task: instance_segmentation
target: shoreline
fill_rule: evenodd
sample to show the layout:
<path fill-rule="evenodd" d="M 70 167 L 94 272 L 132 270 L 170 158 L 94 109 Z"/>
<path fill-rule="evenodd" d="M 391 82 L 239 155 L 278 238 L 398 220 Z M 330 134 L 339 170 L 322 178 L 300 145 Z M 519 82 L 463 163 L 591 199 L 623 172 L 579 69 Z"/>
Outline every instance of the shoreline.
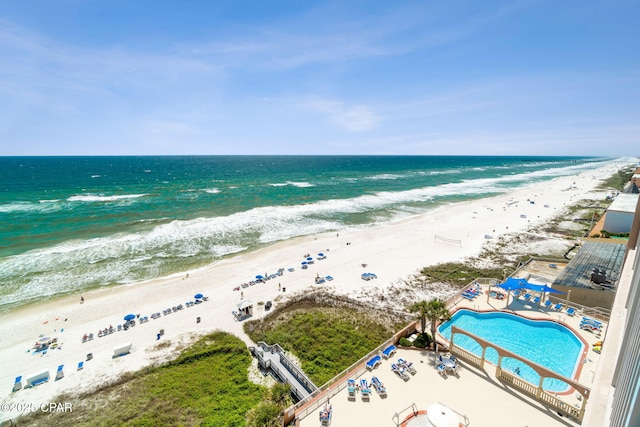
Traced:
<path fill-rule="evenodd" d="M 558 215 L 560 210 L 579 200 L 593 195 L 599 182 L 616 172 L 623 163 L 612 163 L 596 170 L 576 175 L 557 178 L 493 197 L 444 205 L 426 213 L 389 223 L 358 229 L 298 237 L 224 259 L 184 275 L 176 274 L 139 283 L 110 287 L 66 296 L 17 308 L 0 316 L 0 360 L 8 366 L 0 375 L 6 391 L 0 398 L 4 402 L 48 402 L 61 393 L 80 393 L 114 380 L 124 373 L 162 362 L 200 335 L 216 330 L 222 330 L 238 336 L 248 344 L 252 344 L 231 314 L 241 300 L 240 294 L 254 302 L 254 319 L 266 314 L 259 302 L 273 301 L 276 305 L 290 296 L 321 285 L 330 293 L 353 296 L 363 292 L 373 294 L 383 292 L 395 282 L 406 278 L 425 266 L 464 259 L 479 253 L 486 241 L 506 233 L 523 232 Z M 123 331 L 82 343 L 82 335 L 119 324 L 126 313 L 146 315 L 192 300 L 196 293 L 203 293 L 209 300 Z M 10 393 L 15 377 L 22 375 L 24 380 L 29 374 L 47 369 L 52 377 L 48 383 Z M 57 338 L 61 348 L 40 356 L 27 351 L 41 334 Z M 283 275 L 264 283 L 234 291 L 235 287 L 264 272 L 273 273 L 279 268 L 285 268 Z M 328 259 L 316 260 L 306 271 L 299 268 L 307 252 L 315 258 L 318 252 L 324 252 Z M 131 342 L 132 354 L 112 359 L 114 347 Z M 331 275 L 335 279 L 322 285 L 314 284 L 315 275 Z M 436 234 L 461 241 L 460 245 L 433 240 Z M 379 278 L 365 282 L 359 277 L 362 272 L 374 272 Z M 54 382 L 57 365 L 65 365 L 65 377 Z M 84 368 L 76 371 L 76 364 L 84 360 Z M 1 414 L 1 421 L 17 414 Z M 165 334 L 158 341 L 157 334 L 162 328 Z M 80 305 L 80 295 L 84 295 L 85 303 Z M 286 290 L 278 291 L 278 283 Z M 94 357 L 85 361 L 88 353 Z"/>

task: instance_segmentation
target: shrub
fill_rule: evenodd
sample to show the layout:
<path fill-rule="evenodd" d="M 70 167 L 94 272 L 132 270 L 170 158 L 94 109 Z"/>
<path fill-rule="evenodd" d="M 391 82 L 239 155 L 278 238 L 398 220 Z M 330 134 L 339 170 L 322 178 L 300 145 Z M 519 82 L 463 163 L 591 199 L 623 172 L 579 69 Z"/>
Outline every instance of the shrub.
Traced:
<path fill-rule="evenodd" d="M 401 339 L 400 337 L 398 344 L 401 346 L 407 347 L 411 347 L 412 346 L 412 342 L 408 339 L 404 337 L 402 337 Z"/>
<path fill-rule="evenodd" d="M 426 333 L 425 333 L 418 335 L 418 337 L 414 340 L 413 345 L 414 346 L 420 348 L 424 348 L 428 346 L 432 340 L 431 339 L 430 335 Z"/>

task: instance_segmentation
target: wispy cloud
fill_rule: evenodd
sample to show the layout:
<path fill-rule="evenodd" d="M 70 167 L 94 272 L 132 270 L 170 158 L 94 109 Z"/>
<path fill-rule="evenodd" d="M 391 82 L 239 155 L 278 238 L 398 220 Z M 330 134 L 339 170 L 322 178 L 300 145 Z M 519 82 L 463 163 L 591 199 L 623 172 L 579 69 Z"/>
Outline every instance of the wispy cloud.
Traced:
<path fill-rule="evenodd" d="M 371 108 L 363 105 L 347 105 L 342 102 L 326 99 L 316 98 L 307 102 L 304 107 L 312 111 L 322 114 L 327 120 L 345 130 L 351 132 L 364 132 L 372 130 L 378 125 L 380 118 L 375 114 Z"/>

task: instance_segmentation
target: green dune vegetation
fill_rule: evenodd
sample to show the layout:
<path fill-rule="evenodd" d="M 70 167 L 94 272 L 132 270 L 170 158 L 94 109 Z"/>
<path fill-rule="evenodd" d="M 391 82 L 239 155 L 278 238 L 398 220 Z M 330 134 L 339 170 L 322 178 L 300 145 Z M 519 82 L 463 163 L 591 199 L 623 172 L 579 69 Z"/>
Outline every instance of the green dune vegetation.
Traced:
<path fill-rule="evenodd" d="M 278 343 L 286 351 L 290 353 L 300 361 L 301 367 L 316 385 L 322 385 L 383 343 L 408 323 L 409 319 L 403 314 L 363 306 L 346 298 L 319 293 L 304 296 L 277 310 L 267 317 L 245 323 L 244 329 L 254 342 L 264 341 L 268 344 Z"/>
<path fill-rule="evenodd" d="M 73 403 L 73 412 L 59 413 L 46 413 L 38 412 L 18 420 L 18 425 L 63 426 L 162 426 L 173 425 L 246 426 L 245 415 L 261 402 L 274 402 L 272 396 L 278 396 L 278 391 L 272 392 L 267 388 L 250 382 L 247 373 L 252 358 L 244 342 L 232 335 L 222 332 L 215 332 L 201 338 L 195 343 L 181 352 L 177 358 L 159 367 L 145 369 L 122 377 L 118 382 L 83 395 L 67 395 L 59 397 L 57 401 Z M 287 406 L 288 402 L 276 397 L 282 408 Z M 282 409 L 275 403 L 265 406 L 270 409 L 276 406 L 279 413 Z M 258 419 L 263 408 L 251 413 Z"/>
<path fill-rule="evenodd" d="M 117 381 L 90 393 L 60 396 L 56 401 L 71 403 L 74 409 L 71 413 L 34 413 L 17 420 L 20 425 L 49 426 L 121 426 L 195 425 L 264 427 L 281 425 L 281 412 L 292 403 L 287 385 L 276 384 L 270 388 L 250 382 L 248 372 L 252 357 L 244 342 L 232 335 L 222 332 L 215 332 L 203 337 L 181 352 L 177 358 L 160 366 L 147 368 L 124 376 Z M 263 319 L 247 322 L 245 328 L 254 341 L 276 342 L 300 360 L 303 369 L 317 385 L 321 385 L 345 369 L 389 338 L 394 332 L 406 324 L 409 319 L 399 314 L 376 311 L 347 299 L 323 294 L 310 294 L 295 300 Z"/>

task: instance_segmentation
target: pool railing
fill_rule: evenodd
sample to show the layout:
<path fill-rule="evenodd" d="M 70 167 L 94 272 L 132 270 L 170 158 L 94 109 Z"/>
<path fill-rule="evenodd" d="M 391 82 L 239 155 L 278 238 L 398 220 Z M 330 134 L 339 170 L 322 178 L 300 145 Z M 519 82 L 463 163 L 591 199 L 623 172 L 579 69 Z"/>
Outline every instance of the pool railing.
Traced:
<path fill-rule="evenodd" d="M 451 330 L 450 353 L 481 370 L 484 370 L 486 349 L 491 348 L 498 353 L 498 362 L 496 368 L 496 378 L 508 383 L 514 388 L 542 403 L 580 422 L 584 416 L 585 409 L 591 390 L 572 379 L 558 374 L 542 366 L 465 330 L 452 326 Z M 566 383 L 582 396 L 581 407 L 575 407 L 560 399 L 556 395 L 546 391 L 542 387 L 544 378 L 553 378 Z M 532 369 L 540 376 L 540 381 L 537 386 L 524 380 L 507 370 L 502 370 L 502 361 L 505 357 L 518 360 Z M 482 355 L 479 357 L 455 345 L 454 334 L 466 335 L 476 341 L 482 348 Z"/>

